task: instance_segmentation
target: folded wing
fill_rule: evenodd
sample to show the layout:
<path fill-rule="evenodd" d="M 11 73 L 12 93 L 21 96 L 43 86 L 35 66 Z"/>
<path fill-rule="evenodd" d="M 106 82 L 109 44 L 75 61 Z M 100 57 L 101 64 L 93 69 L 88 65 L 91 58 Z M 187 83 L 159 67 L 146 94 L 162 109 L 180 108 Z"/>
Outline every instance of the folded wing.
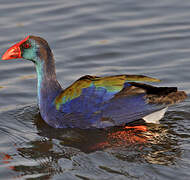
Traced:
<path fill-rule="evenodd" d="M 116 125 L 120 125 L 131 122 L 135 120 L 143 118 L 146 115 L 161 109 L 167 106 L 172 103 L 166 102 L 166 97 L 163 103 L 163 98 L 172 92 L 176 92 L 178 90 L 175 88 L 170 88 L 164 87 L 158 88 L 153 86 L 137 83 L 137 81 L 156 82 L 160 80 L 140 75 L 123 75 L 104 77 L 87 76 L 81 78 L 74 83 L 69 87 L 62 92 L 55 100 L 56 109 L 61 112 L 66 116 L 72 117 L 72 121 L 76 123 L 76 121 L 86 124 L 90 124 L 89 126 L 102 127 L 112 126 Z"/>

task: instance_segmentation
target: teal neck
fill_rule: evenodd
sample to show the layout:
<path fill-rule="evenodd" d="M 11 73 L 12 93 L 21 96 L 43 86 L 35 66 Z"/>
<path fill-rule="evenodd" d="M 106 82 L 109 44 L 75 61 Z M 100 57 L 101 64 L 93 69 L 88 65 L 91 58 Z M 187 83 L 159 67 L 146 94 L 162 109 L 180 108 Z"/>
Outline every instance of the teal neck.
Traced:
<path fill-rule="evenodd" d="M 40 102 L 41 92 L 42 82 L 44 79 L 44 75 L 43 68 L 44 70 L 43 65 L 45 63 L 41 62 L 37 61 L 40 63 L 36 64 L 37 79 L 37 89 L 38 103 L 40 106 Z"/>
<path fill-rule="evenodd" d="M 61 91 L 62 88 L 61 87 L 56 79 L 55 67 L 53 57 L 47 60 L 41 60 L 38 56 L 36 61 L 35 61 L 37 76 L 37 90 L 38 102 L 39 108 L 44 108 L 45 105 L 46 107 L 45 103 L 49 103 L 52 101 L 53 103 L 53 100 L 57 94 Z"/>

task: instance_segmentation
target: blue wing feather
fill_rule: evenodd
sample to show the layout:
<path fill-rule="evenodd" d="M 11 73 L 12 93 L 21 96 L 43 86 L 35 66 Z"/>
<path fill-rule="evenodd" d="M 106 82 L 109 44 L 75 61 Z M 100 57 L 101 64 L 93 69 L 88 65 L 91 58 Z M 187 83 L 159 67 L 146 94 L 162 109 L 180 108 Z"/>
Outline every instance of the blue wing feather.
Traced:
<path fill-rule="evenodd" d="M 80 96 L 65 103 L 61 105 L 61 112 L 65 114 L 72 114 L 71 118 L 74 125 L 77 126 L 78 123 L 81 129 L 83 125 L 86 129 L 87 126 L 93 127 L 93 126 L 97 127 L 102 128 L 109 126 L 122 125 L 133 121 L 142 118 L 148 114 L 163 108 L 163 105 L 149 104 L 146 101 L 145 97 L 145 93 L 138 94 L 126 96 L 122 96 L 118 97 L 114 96 L 119 92 L 109 92 L 106 88 L 102 87 L 96 88 L 95 86 L 91 86 L 87 88 L 84 88 Z M 127 82 L 127 86 L 130 86 Z"/>
<path fill-rule="evenodd" d="M 59 94 L 56 98 L 54 102 L 54 106 L 56 107 L 55 112 L 48 114 L 56 114 L 56 127 L 69 127 L 90 128 L 94 127 L 98 128 L 102 128 L 110 126 L 121 125 L 141 118 L 150 113 L 160 109 L 159 105 L 148 104 L 144 98 L 146 89 L 141 92 L 136 94 L 132 88 L 132 93 L 127 94 L 122 94 L 125 90 L 127 93 L 129 88 L 130 89 L 134 86 L 131 81 L 153 81 L 157 82 L 157 79 L 151 78 L 145 76 L 137 75 L 122 75 L 106 77 L 96 77 L 87 75 L 81 78 L 75 82 L 69 87 Z"/>

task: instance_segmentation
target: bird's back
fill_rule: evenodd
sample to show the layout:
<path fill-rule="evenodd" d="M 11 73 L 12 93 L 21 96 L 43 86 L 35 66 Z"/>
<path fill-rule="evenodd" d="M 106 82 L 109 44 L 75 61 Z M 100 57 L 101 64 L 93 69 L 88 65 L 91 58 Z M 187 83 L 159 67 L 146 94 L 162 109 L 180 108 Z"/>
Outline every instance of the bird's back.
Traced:
<path fill-rule="evenodd" d="M 121 79 L 116 82 L 110 82 L 101 86 L 101 82 L 95 82 L 101 80 L 94 77 L 88 76 L 82 78 L 75 82 L 72 86 L 65 90 L 56 98 L 55 103 L 56 108 L 59 113 L 57 113 L 60 122 L 60 126 L 74 127 L 85 128 L 93 128 L 91 127 L 103 128 L 111 126 L 118 126 L 123 125 L 142 118 L 152 113 L 160 110 L 170 105 L 181 101 L 186 98 L 186 94 L 182 91 L 177 91 L 177 87 L 156 87 L 140 83 L 132 82 L 122 82 L 122 87 L 120 83 Z M 72 92 L 72 87 L 74 89 Z"/>

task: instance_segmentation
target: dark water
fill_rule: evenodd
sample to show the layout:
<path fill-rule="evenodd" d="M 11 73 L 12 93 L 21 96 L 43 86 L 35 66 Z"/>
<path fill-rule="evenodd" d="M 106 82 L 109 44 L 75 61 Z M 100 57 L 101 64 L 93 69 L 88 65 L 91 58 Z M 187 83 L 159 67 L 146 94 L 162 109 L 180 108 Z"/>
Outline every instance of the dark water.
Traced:
<path fill-rule="evenodd" d="M 94 1 L 86 0 L 46 0 L 42 1 L 6 0 L 0 0 L 0 38 L 1 54 L 11 45 L 30 34 L 41 36 L 47 39 L 55 55 L 58 78 L 64 88 L 84 74 L 102 75 L 126 74 L 142 74 L 162 79 L 160 86 L 177 86 L 189 93 L 190 89 L 189 77 L 190 61 L 190 0 L 163 0 L 159 1 L 147 0 L 98 0 Z M 188 180 L 190 175 L 190 137 L 189 133 L 190 127 L 190 103 L 189 99 L 182 103 L 170 108 L 160 125 L 148 125 L 148 131 L 143 131 L 114 128 L 106 131 L 102 130 L 78 130 L 74 129 L 56 130 L 46 125 L 40 118 L 36 102 L 36 77 L 33 64 L 25 60 L 0 61 L 0 179 L 66 179 L 79 180 L 98 179 L 102 180 L 111 179 L 115 180 L 130 179 L 177 179 Z"/>

